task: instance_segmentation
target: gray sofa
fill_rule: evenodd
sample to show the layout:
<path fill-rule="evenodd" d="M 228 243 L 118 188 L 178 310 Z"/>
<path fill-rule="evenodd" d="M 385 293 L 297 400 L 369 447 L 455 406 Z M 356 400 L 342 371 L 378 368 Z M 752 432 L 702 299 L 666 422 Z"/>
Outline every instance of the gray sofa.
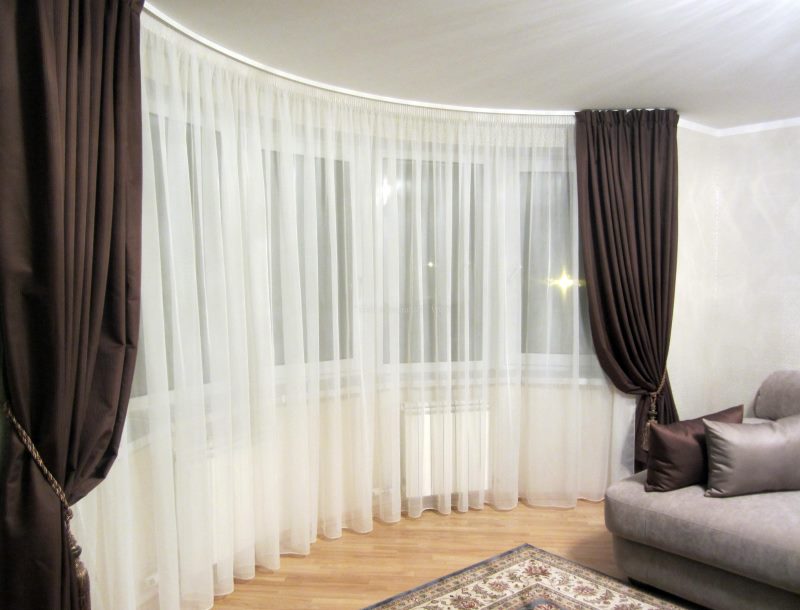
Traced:
<path fill-rule="evenodd" d="M 644 492 L 646 473 L 642 472 L 610 486 L 606 493 L 605 512 L 606 526 L 613 535 L 614 551 L 617 564 L 628 577 L 702 605 L 719 610 L 758 609 L 800 609 L 800 491 L 763 493 L 725 498 L 705 497 L 703 486 L 696 485 L 668 492 Z M 744 420 L 750 422 L 776 419 L 800 413 L 800 371 L 780 371 L 770 376 L 759 389 L 754 406 L 756 417 Z"/>

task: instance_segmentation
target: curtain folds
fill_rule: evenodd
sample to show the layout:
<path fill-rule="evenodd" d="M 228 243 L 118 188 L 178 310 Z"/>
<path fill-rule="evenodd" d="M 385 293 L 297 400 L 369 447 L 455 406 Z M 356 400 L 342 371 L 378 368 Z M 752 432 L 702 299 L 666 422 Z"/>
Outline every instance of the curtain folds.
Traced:
<path fill-rule="evenodd" d="M 81 538 L 94 580 L 97 608 L 209 608 L 214 596 L 231 592 L 236 578 L 252 578 L 257 565 L 277 570 L 281 554 L 306 554 L 317 537 L 337 538 L 345 528 L 367 533 L 375 519 L 393 521 L 431 509 L 445 513 L 490 505 L 507 510 L 519 502 L 572 507 L 579 496 L 599 500 L 623 458 L 625 406 L 617 408 L 591 348 L 578 242 L 573 117 L 503 116 L 430 110 L 357 99 L 282 80 L 220 56 L 145 16 L 142 21 L 143 125 L 143 254 L 141 339 L 125 438 L 109 480 L 80 505 Z"/>
<path fill-rule="evenodd" d="M 139 59 L 139 2 L 60 2 L 28 0 L 2 3 L 0 10 L 0 247 L 0 330 L 3 346 L 5 386 L 12 413 L 33 440 L 45 464 L 65 492 L 68 504 L 78 501 L 104 479 L 118 452 L 132 378 L 138 337 L 141 182 L 141 121 Z M 9 608 L 78 608 L 78 593 L 60 501 L 7 421 L 0 465 L 0 605 Z"/>
<path fill-rule="evenodd" d="M 598 359 L 606 374 L 620 391 L 638 395 L 635 454 L 637 471 L 645 467 L 647 457 L 645 432 L 649 418 L 668 424 L 678 419 L 666 369 L 673 311 L 677 257 L 677 198 L 678 194 L 677 143 L 678 114 L 675 110 L 587 111 L 576 113 L 576 146 L 581 245 L 585 265 L 592 336 Z"/>

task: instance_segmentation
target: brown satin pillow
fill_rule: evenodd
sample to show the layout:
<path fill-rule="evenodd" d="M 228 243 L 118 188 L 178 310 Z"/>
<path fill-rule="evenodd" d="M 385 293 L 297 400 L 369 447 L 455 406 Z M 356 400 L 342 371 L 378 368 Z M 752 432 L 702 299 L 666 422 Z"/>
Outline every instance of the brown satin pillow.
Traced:
<path fill-rule="evenodd" d="M 645 486 L 645 491 L 669 491 L 707 481 L 707 457 L 703 419 L 731 423 L 741 423 L 743 419 L 743 404 L 707 416 L 666 425 L 651 424 L 647 476 Z"/>

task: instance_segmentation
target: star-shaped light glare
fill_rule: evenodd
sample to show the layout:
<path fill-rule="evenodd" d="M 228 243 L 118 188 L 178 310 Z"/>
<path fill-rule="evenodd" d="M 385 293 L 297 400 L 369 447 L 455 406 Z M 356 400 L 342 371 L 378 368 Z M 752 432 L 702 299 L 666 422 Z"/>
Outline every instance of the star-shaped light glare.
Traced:
<path fill-rule="evenodd" d="M 572 278 L 567 274 L 566 270 L 564 270 L 559 278 L 550 278 L 547 283 L 551 286 L 556 286 L 561 289 L 562 295 L 566 295 L 568 289 L 576 285 L 580 285 L 580 282 L 578 282 Z"/>

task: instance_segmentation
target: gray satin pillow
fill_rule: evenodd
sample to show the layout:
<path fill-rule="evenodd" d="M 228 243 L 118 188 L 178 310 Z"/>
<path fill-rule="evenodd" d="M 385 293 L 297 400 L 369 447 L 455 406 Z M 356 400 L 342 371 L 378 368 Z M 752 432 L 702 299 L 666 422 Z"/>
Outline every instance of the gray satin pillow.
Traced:
<path fill-rule="evenodd" d="M 724 497 L 768 491 L 800 490 L 800 414 L 772 422 L 756 424 L 734 424 L 704 420 L 709 466 L 707 496 Z"/>

